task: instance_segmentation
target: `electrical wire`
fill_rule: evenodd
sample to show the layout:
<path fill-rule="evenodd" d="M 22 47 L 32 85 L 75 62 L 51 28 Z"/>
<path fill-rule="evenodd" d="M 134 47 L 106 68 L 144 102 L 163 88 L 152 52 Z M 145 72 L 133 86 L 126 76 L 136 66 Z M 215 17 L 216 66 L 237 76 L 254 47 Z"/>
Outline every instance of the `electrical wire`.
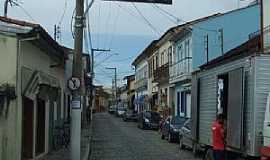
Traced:
<path fill-rule="evenodd" d="M 120 15 L 119 14 L 119 10 L 116 10 L 116 14 L 115 18 L 113 22 L 112 32 L 111 33 L 111 37 L 109 41 L 109 48 L 111 48 L 113 44 L 113 41 L 115 37 L 115 34 L 114 34 L 116 31 L 117 26 L 116 28 L 118 20 Z"/>
<path fill-rule="evenodd" d="M 61 17 L 59 22 L 58 24 L 60 27 L 62 23 L 66 14 L 67 6 L 67 0 L 65 0 L 64 9 L 64 10 Z"/>
<path fill-rule="evenodd" d="M 21 5 L 18 3 L 14 1 L 10 1 L 10 3 L 20 8 L 33 22 L 36 22 L 32 15 Z"/>
<path fill-rule="evenodd" d="M 156 4 L 153 4 L 153 6 L 154 6 L 158 9 L 163 12 L 167 15 L 173 18 L 177 21 L 177 25 L 178 24 L 181 22 L 186 23 L 190 23 L 190 21 L 187 21 L 181 18 L 177 17 L 171 13 L 162 8 Z M 194 28 L 198 28 L 198 29 L 207 31 L 212 32 L 217 32 L 219 31 L 215 30 L 199 27 L 197 26 Z"/>
<path fill-rule="evenodd" d="M 94 65 L 96 67 L 100 65 L 108 60 L 113 56 L 115 55 L 113 54 L 106 57 L 106 58 Z"/>
<path fill-rule="evenodd" d="M 71 32 L 73 39 L 75 38 L 75 34 L 73 30 L 73 28 L 74 30 L 73 25 L 75 14 L 76 9 L 74 9 L 72 14 L 71 23 L 70 21 L 71 27 L 70 25 L 71 29 L 70 27 L 71 31 Z"/>
<path fill-rule="evenodd" d="M 100 38 L 99 40 L 100 36 L 100 32 L 99 28 L 101 28 L 100 24 L 101 10 L 101 3 L 99 0 L 99 5 L 98 16 L 98 20 L 97 33 L 97 48 L 99 48 L 99 42 Z"/>
<path fill-rule="evenodd" d="M 161 34 L 158 30 L 158 29 L 153 26 L 150 21 L 147 20 L 147 19 L 137 7 L 134 3 L 133 4 L 132 2 L 133 6 L 140 15 L 152 30 L 157 34 L 158 34 L 159 37 Z"/>
<path fill-rule="evenodd" d="M 183 22 L 187 22 L 185 21 L 184 20 L 177 17 L 172 14 L 164 9 L 160 7 L 156 4 L 153 4 L 151 5 L 164 13 L 168 16 L 174 18 L 176 20 L 176 24 L 178 24 L 182 21 Z"/>
<path fill-rule="evenodd" d="M 172 23 L 177 25 L 179 23 L 176 21 L 166 14 L 165 14 L 160 10 L 158 8 L 157 9 L 155 5 L 151 4 L 152 8 L 156 10 L 162 15 L 167 18 L 171 23 L 172 21 Z"/>
<path fill-rule="evenodd" d="M 110 39 L 108 32 L 109 34 L 109 28 L 110 30 L 109 23 L 111 18 L 111 14 L 112 4 L 111 3 L 113 2 L 109 2 L 108 11 L 108 13 L 105 26 L 107 31 L 105 31 L 106 36 L 105 34 L 105 36 L 107 40 L 106 42 L 105 40 L 105 45 L 103 46 L 107 47 L 108 44 L 109 46 L 109 37 Z"/>

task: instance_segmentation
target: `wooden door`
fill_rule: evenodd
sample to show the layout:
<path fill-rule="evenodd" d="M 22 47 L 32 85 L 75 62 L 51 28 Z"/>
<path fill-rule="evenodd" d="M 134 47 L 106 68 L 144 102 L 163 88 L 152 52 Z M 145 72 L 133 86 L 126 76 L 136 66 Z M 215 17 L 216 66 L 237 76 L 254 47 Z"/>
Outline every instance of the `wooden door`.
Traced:
<path fill-rule="evenodd" d="M 22 140 L 22 155 L 23 159 L 33 158 L 33 131 L 34 109 L 34 103 L 32 100 L 25 97 L 23 97 L 23 118 L 22 116 L 23 122 Z"/>

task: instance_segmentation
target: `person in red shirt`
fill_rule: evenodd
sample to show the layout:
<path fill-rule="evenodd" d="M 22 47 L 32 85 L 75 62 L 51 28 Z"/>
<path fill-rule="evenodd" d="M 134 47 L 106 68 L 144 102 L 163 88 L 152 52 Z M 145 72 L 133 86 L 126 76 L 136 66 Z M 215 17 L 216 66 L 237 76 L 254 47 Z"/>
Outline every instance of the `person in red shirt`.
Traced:
<path fill-rule="evenodd" d="M 225 158 L 225 142 L 224 125 L 224 116 L 223 114 L 219 114 L 217 117 L 216 121 L 213 123 L 212 128 L 212 133 L 213 151 L 213 155 L 215 160 L 224 160 Z"/>

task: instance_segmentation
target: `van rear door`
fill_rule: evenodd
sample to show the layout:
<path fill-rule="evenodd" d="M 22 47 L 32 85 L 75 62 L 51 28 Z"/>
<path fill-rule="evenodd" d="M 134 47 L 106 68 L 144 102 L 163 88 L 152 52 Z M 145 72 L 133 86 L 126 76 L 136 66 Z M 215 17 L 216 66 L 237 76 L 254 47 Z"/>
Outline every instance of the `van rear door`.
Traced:
<path fill-rule="evenodd" d="M 243 74 L 243 69 L 239 68 L 228 73 L 229 77 L 228 78 L 228 92 L 227 121 L 227 143 L 228 147 L 234 148 L 237 149 L 241 149 L 242 144 L 243 130 L 243 91 L 244 87 Z"/>

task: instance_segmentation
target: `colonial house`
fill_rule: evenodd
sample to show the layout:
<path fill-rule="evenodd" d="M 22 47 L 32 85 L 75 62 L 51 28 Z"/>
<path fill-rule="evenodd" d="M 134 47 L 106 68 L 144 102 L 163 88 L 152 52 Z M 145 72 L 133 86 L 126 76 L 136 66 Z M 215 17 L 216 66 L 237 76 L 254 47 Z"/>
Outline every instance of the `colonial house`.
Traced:
<path fill-rule="evenodd" d="M 65 85 L 65 53 L 60 45 L 50 37 L 50 36 L 40 25 L 2 17 L 0 17 L 0 47 L 1 51 L 0 58 L 0 64 L 1 68 L 0 77 L 0 159 L 7 160 L 36 159 L 43 156 L 53 149 L 53 131 L 55 125 L 64 122 L 66 118 L 64 97 Z"/>
<path fill-rule="evenodd" d="M 124 80 L 128 81 L 127 82 L 127 96 L 128 104 L 128 108 L 132 110 L 135 110 L 134 99 L 135 101 L 135 75 L 130 75 L 125 77 L 124 76 Z"/>
<path fill-rule="evenodd" d="M 173 110 L 173 106 L 171 102 L 171 96 L 169 80 L 169 62 L 170 62 L 172 58 L 173 48 L 172 43 L 170 40 L 173 36 L 179 32 L 181 28 L 181 26 L 178 26 L 171 28 L 162 35 L 159 40 L 156 41 L 153 54 L 151 55 L 149 59 L 149 63 L 152 64 L 150 70 L 152 71 L 149 79 L 153 78 L 152 83 L 153 89 L 152 93 L 157 96 L 153 98 L 157 98 L 157 107 L 158 105 L 157 111 L 162 113 L 164 117 L 165 116 L 172 114 Z"/>
<path fill-rule="evenodd" d="M 191 109 L 191 73 L 197 70 L 200 65 L 207 63 L 211 60 L 220 56 L 239 45 L 248 40 L 250 34 L 259 30 L 260 22 L 260 18 L 259 5 L 256 3 L 240 9 L 235 10 L 222 14 L 218 14 L 203 18 L 184 24 L 180 33 L 174 35 L 171 40 L 173 44 L 173 48 L 172 60 L 170 66 L 170 83 L 174 91 L 173 98 L 173 102 L 175 105 L 175 115 L 179 115 L 183 117 L 190 117 Z"/>
<path fill-rule="evenodd" d="M 97 112 L 104 112 L 109 106 L 109 100 L 111 96 L 109 93 L 104 90 L 103 86 L 95 86 L 95 91 L 94 104 L 95 102 L 94 107 L 94 111 Z"/>
<path fill-rule="evenodd" d="M 143 52 L 133 61 L 132 65 L 135 67 L 135 111 L 140 112 L 144 110 L 149 110 L 148 95 L 148 66 L 147 59 L 148 55 L 147 52 Z"/>
<path fill-rule="evenodd" d="M 128 108 L 128 89 L 126 84 L 124 85 L 120 87 L 119 87 L 118 91 L 119 89 L 119 94 L 120 98 L 119 102 L 121 106 L 125 107 L 123 108 Z"/>

